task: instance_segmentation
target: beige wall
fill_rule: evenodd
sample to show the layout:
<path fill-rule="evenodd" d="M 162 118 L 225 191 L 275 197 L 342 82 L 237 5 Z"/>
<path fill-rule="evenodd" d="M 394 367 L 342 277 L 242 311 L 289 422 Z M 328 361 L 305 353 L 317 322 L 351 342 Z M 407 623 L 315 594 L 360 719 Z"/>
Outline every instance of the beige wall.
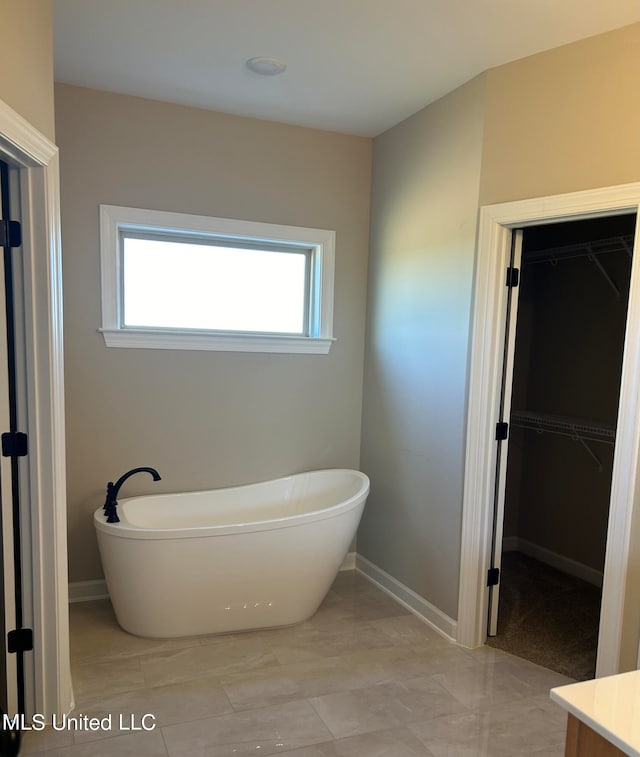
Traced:
<path fill-rule="evenodd" d="M 455 617 L 458 586 L 466 382 L 469 324 L 484 110 L 485 82 L 483 75 L 453 92 L 375 140 L 368 314 L 362 442 L 362 465 L 373 483 L 358 537 L 358 552 L 448 614 Z"/>
<path fill-rule="evenodd" d="M 132 465 L 155 464 L 165 476 L 160 488 L 166 491 L 244 482 L 311 467 L 357 464 L 371 141 L 61 86 L 57 90 L 57 130 L 61 148 L 67 360 L 70 553 L 72 581 L 98 577 L 99 569 L 89 515 L 101 500 L 105 482 Z M 368 324 L 362 428 L 362 467 L 372 477 L 372 490 L 359 536 L 358 551 L 452 617 L 456 617 L 473 256 L 478 205 L 640 180 L 640 23 L 630 27 L 493 69 L 375 139 Z M 101 202 L 337 229 L 336 344 L 328 358 L 106 349 L 96 330 L 99 324 L 97 207 Z M 151 491 L 151 483 L 131 480 L 128 492 Z"/>
<path fill-rule="evenodd" d="M 478 205 L 528 198 L 640 180 L 640 23 L 493 69 L 377 138 L 374 143 L 374 174 L 362 444 L 362 467 L 372 476 L 372 490 L 358 539 L 358 551 L 451 617 L 457 617 L 457 604 L 467 392 L 467 378 L 475 229 Z"/>
<path fill-rule="evenodd" d="M 283 125 L 62 85 L 56 88 L 56 123 L 61 162 L 65 313 L 70 580 L 94 579 L 101 573 L 90 513 L 103 502 L 106 483 L 135 465 L 157 466 L 164 479 L 156 485 L 147 476 L 131 479 L 122 495 L 156 491 L 181 491 L 246 483 L 314 468 L 359 466 L 365 300 L 372 140 Z M 183 212 L 336 230 L 335 342 L 328 356 L 276 355 L 107 348 L 97 330 L 100 325 L 98 206 L 102 203 Z"/>
<path fill-rule="evenodd" d="M 565 46 L 487 71 L 487 94 L 480 199 L 482 205 L 627 183 L 640 180 L 640 23 Z"/>
<path fill-rule="evenodd" d="M 52 7 L 50 0 L 0 0 L 0 16 L 3 34 L 0 49 L 0 98 L 52 141 L 54 140 L 53 47 Z"/>

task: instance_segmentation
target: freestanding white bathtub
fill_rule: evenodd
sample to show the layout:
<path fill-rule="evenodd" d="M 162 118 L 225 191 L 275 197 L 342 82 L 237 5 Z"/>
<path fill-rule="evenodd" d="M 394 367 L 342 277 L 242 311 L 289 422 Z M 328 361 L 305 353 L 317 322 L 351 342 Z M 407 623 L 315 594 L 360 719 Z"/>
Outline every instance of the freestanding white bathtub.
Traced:
<path fill-rule="evenodd" d="M 333 469 L 304 473 L 262 483 L 210 491 L 129 498 L 118 502 L 119 523 L 107 523 L 102 508 L 93 514 L 108 589 L 118 622 L 127 631 L 138 636 L 165 638 L 216 633 L 290 625 L 307 619 L 316 611 L 335 578 L 355 534 L 369 490 L 369 479 L 360 471 Z"/>

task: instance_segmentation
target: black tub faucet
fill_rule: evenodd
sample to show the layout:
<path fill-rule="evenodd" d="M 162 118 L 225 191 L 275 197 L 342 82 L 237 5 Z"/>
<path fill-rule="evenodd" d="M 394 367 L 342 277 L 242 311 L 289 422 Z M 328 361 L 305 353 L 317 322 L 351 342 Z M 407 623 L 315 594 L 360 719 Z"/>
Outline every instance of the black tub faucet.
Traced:
<path fill-rule="evenodd" d="M 147 472 L 152 476 L 154 481 L 160 481 L 161 477 L 156 469 L 149 467 L 138 467 L 128 471 L 119 478 L 116 483 L 108 482 L 106 500 L 103 509 L 108 523 L 116 523 L 120 521 L 117 512 L 117 499 L 119 491 L 124 482 L 131 476 L 140 472 Z"/>

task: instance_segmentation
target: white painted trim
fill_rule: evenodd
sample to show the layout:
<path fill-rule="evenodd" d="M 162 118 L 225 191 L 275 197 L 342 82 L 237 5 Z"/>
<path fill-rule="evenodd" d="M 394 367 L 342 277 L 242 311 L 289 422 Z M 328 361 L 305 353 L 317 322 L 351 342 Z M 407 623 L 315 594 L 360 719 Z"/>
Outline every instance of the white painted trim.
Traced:
<path fill-rule="evenodd" d="M 408 587 L 400 582 L 388 573 L 359 554 L 356 554 L 356 570 L 362 574 L 379 588 L 392 597 L 400 604 L 422 620 L 448 640 L 452 642 L 456 641 L 456 621 L 451 618 Z"/>
<path fill-rule="evenodd" d="M 518 551 L 564 573 L 575 577 L 600 588 L 603 584 L 603 572 L 525 539 L 518 537 L 508 537 L 503 540 L 503 552 L 510 551 Z"/>
<path fill-rule="evenodd" d="M 33 620 L 34 651 L 28 662 L 27 705 L 31 711 L 49 715 L 69 712 L 73 706 L 69 652 L 67 564 L 65 445 L 62 328 L 62 278 L 59 195 L 59 171 L 57 147 L 8 106 L 0 100 L 0 153 L 20 169 L 23 239 L 24 305 L 29 452 L 27 459 L 31 529 L 24 537 L 31 543 L 24 553 L 31 556 L 32 585 L 25 599 L 31 598 L 31 607 L 24 609 Z"/>
<path fill-rule="evenodd" d="M 106 581 L 102 579 L 75 582 L 69 583 L 69 604 L 73 603 L 106 599 L 109 597 Z"/>
<path fill-rule="evenodd" d="M 493 441 L 499 413 L 501 375 L 507 306 L 507 289 L 504 285 L 504 276 L 510 257 L 510 232 L 494 222 L 486 207 L 480 211 L 474 290 L 475 299 L 472 332 L 472 349 L 469 384 L 469 400 L 466 437 L 466 461 L 464 475 L 464 487 L 457 641 L 465 647 L 473 648 L 484 644 L 487 634 L 489 592 L 486 586 L 486 578 L 490 563 L 497 446 Z"/>
<path fill-rule="evenodd" d="M 334 340 L 327 338 L 263 335 L 240 335 L 219 333 L 157 329 L 151 330 L 126 328 L 118 329 L 101 329 L 107 347 L 189 350 L 302 354 L 327 354 Z"/>
<path fill-rule="evenodd" d="M 107 205 L 100 205 L 100 240 L 102 325 L 101 332 L 108 347 L 116 347 L 276 353 L 328 354 L 333 341 L 333 318 L 335 263 L 335 231 L 196 215 Z M 313 266 L 311 304 L 312 333 L 307 337 L 258 334 L 230 334 L 193 330 L 151 329 L 123 328 L 122 323 L 122 280 L 120 246 L 120 231 L 150 231 L 199 236 L 226 237 L 257 243 L 281 243 L 313 250 Z"/>
<path fill-rule="evenodd" d="M 352 570 L 356 568 L 356 552 L 352 551 L 347 554 L 339 570 L 342 571 L 348 570 Z"/>
<path fill-rule="evenodd" d="M 109 597 L 106 581 L 103 579 L 98 579 L 86 581 L 74 582 L 69 584 L 69 603 L 83 602 L 88 601 L 101 600 Z M 338 571 L 354 570 L 356 567 L 356 552 L 351 551 L 346 556 Z"/>
<path fill-rule="evenodd" d="M 488 593 L 485 581 L 491 538 L 496 444 L 491 443 L 499 398 L 506 299 L 504 280 L 505 253 L 511 234 L 511 229 L 588 217 L 599 217 L 640 211 L 640 183 L 624 185 L 483 207 L 480 214 L 475 283 L 464 487 L 458 625 L 458 642 L 474 648 L 486 640 L 486 610 Z M 639 222 L 637 224 L 628 313 L 608 532 L 597 668 L 598 676 L 617 673 L 622 663 L 625 602 L 637 601 L 631 577 L 639 572 L 640 554 L 631 548 L 631 529 L 634 503 L 640 494 L 638 454 L 640 450 L 640 273 Z"/>
<path fill-rule="evenodd" d="M 507 327 L 506 352 L 502 375 L 503 395 L 498 421 L 503 422 L 508 421 L 511 411 L 512 386 L 515 355 L 516 327 L 520 288 L 508 288 L 506 322 L 511 326 Z M 496 490 L 493 547 L 491 558 L 491 567 L 500 570 L 502 554 L 501 544 L 503 535 L 509 441 L 508 437 L 497 444 L 497 462 L 498 482 Z M 500 581 L 489 588 L 488 605 L 488 635 L 493 636 L 497 635 L 500 588 Z M 520 271 L 521 265 L 523 235 L 521 231 L 515 231 L 510 246 L 510 264 Z"/>
<path fill-rule="evenodd" d="M 637 540 L 632 540 L 633 521 L 638 519 L 640 511 L 635 504 L 640 496 L 640 183 L 635 185 L 636 210 L 637 216 L 624 347 L 620 395 L 613 465 L 611 494 L 604 569 L 603 590 L 596 673 L 598 677 L 614 674 L 629 669 L 622 659 L 628 640 L 624 638 L 632 626 L 636 632 L 635 645 L 639 642 L 635 619 L 640 615 L 638 579 L 640 572 L 640 553 Z"/>

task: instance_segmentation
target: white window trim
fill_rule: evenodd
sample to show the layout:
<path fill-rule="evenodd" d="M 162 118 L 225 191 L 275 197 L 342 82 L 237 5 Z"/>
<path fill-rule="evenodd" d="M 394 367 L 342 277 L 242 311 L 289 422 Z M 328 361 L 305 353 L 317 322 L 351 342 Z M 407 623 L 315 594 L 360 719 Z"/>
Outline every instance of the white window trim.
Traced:
<path fill-rule="evenodd" d="M 307 228 L 107 205 L 100 205 L 100 227 L 102 322 L 101 332 L 108 347 L 198 350 L 244 352 L 327 354 L 333 341 L 333 298 L 335 255 L 335 231 Z M 301 244 L 313 250 L 316 318 L 317 333 L 310 336 L 274 335 L 226 333 L 196 330 L 123 328 L 121 314 L 121 257 L 119 252 L 120 232 L 128 230 L 207 235 L 238 237 L 255 242 L 279 242 Z"/>

